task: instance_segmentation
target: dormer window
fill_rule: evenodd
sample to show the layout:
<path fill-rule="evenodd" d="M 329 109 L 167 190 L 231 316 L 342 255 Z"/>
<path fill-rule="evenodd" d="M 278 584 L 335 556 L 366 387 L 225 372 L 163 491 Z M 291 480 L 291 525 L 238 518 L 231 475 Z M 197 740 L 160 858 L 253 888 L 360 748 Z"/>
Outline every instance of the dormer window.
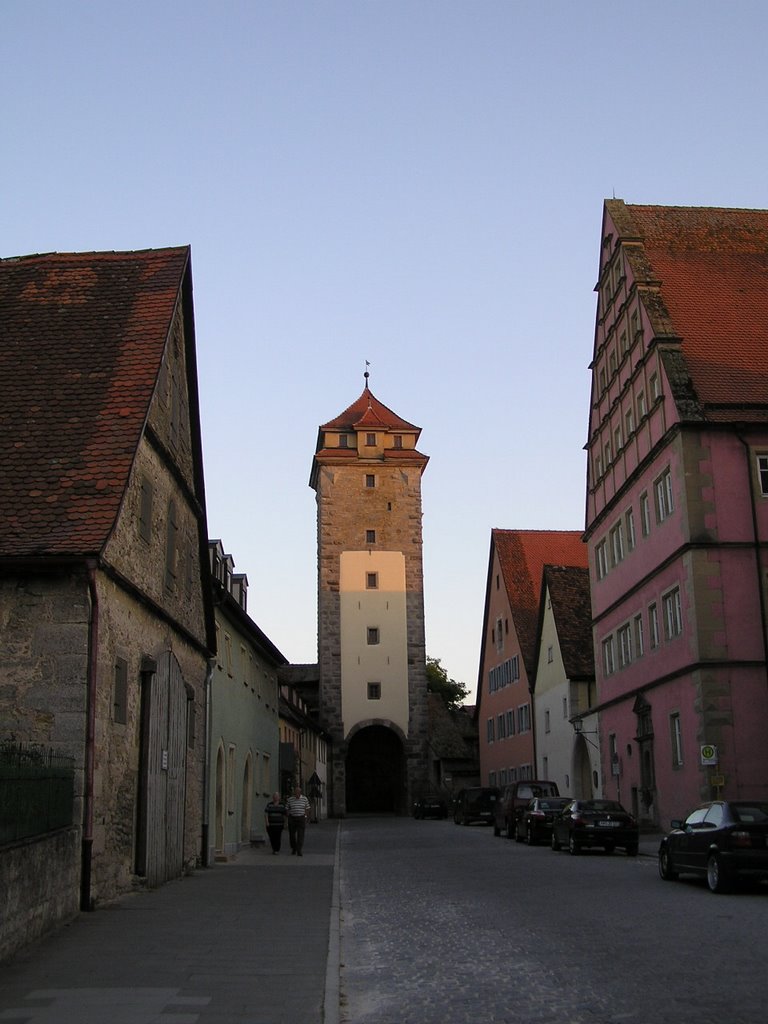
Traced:
<path fill-rule="evenodd" d="M 376 445 L 376 437 L 375 433 L 366 433 L 366 446 L 372 447 Z"/>
<path fill-rule="evenodd" d="M 347 449 L 348 445 L 348 436 L 345 434 L 339 434 L 339 447 Z"/>
<path fill-rule="evenodd" d="M 393 445 L 395 449 L 401 449 L 403 446 L 403 437 L 399 434 L 394 434 Z"/>

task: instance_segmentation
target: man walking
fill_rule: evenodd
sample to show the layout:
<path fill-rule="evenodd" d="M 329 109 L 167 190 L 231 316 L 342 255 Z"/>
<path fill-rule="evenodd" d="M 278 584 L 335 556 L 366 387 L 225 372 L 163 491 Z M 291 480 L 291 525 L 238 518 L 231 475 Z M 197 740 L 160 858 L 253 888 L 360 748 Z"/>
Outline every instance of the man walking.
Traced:
<path fill-rule="evenodd" d="M 310 813 L 310 801 L 302 794 L 301 787 L 297 785 L 294 790 L 294 795 L 287 800 L 289 836 L 292 854 L 302 857 L 306 822 Z"/>
<path fill-rule="evenodd" d="M 271 801 L 265 806 L 265 822 L 266 830 L 268 834 L 273 854 L 280 853 L 282 834 L 287 814 L 287 807 L 281 802 L 279 793 L 275 792 Z"/>

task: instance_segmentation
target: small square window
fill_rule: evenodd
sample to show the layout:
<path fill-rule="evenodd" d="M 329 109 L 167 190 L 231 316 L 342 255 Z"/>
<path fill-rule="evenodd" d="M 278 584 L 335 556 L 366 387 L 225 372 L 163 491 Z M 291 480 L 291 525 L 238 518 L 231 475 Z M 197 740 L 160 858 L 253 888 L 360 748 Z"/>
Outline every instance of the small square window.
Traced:
<path fill-rule="evenodd" d="M 367 641 L 368 645 L 375 645 L 379 644 L 380 640 L 380 635 L 378 627 L 367 627 Z"/>
<path fill-rule="evenodd" d="M 367 685 L 367 695 L 369 700 L 381 700 L 381 684 L 378 682 L 369 682 Z"/>
<path fill-rule="evenodd" d="M 366 589 L 378 589 L 378 573 L 374 572 L 367 572 L 366 575 Z"/>
<path fill-rule="evenodd" d="M 366 529 L 366 544 L 376 544 L 376 533 L 375 529 Z"/>
<path fill-rule="evenodd" d="M 365 479 L 365 484 L 366 488 L 375 488 L 375 474 L 366 474 Z"/>

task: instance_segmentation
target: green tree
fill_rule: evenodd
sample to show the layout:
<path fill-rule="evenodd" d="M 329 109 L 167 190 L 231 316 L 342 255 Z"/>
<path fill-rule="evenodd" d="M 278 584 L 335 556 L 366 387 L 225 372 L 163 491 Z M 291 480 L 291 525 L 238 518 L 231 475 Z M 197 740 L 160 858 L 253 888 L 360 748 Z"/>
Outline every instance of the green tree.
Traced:
<path fill-rule="evenodd" d="M 469 690 L 461 683 L 449 678 L 447 672 L 442 666 L 439 658 L 427 657 L 426 662 L 427 686 L 429 692 L 439 694 L 448 708 L 454 708 L 460 704 L 462 700 L 468 696 Z"/>

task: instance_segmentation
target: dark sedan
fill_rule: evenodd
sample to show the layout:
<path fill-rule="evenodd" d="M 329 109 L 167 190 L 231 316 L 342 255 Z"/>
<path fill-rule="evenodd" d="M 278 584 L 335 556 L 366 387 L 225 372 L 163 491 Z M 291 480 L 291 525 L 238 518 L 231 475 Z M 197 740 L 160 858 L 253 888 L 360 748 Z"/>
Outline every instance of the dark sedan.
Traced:
<path fill-rule="evenodd" d="M 768 878 L 768 802 L 759 801 L 712 801 L 701 805 L 682 821 L 673 819 L 671 832 L 661 840 L 659 852 L 659 872 L 663 880 L 674 880 L 681 874 L 691 874 L 706 878 L 710 890 L 717 893 L 729 891 L 739 879 L 753 879 L 760 880 Z"/>
<path fill-rule="evenodd" d="M 612 853 L 617 846 L 623 848 L 628 856 L 637 856 L 639 844 L 639 829 L 634 817 L 617 801 L 599 799 L 577 800 L 569 802 L 553 823 L 550 847 L 555 851 L 566 845 L 571 854 L 578 854 L 584 847 L 601 847 L 608 853 Z"/>
<path fill-rule="evenodd" d="M 428 795 L 417 798 L 414 802 L 413 809 L 413 814 L 414 818 L 419 819 L 432 818 L 445 819 L 448 813 L 447 804 L 443 798 L 437 795 Z"/>
<path fill-rule="evenodd" d="M 515 834 L 516 841 L 520 842 L 524 841 L 529 845 L 534 845 L 542 840 L 550 841 L 554 818 L 571 802 L 569 798 L 544 798 L 538 797 L 531 800 L 516 821 Z"/>

